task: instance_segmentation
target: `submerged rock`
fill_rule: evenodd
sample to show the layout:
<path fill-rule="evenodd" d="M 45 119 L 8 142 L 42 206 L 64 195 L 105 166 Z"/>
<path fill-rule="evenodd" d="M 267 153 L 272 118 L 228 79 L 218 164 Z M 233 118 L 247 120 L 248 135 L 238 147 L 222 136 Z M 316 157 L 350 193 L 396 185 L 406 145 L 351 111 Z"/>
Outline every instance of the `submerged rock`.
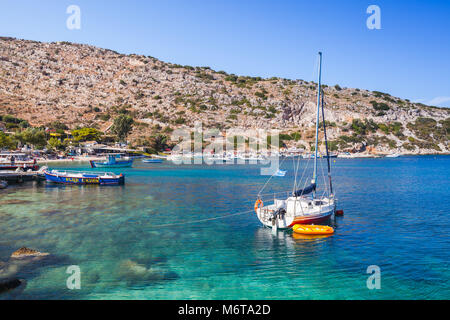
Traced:
<path fill-rule="evenodd" d="M 117 274 L 119 278 L 128 282 L 151 281 L 169 280 L 173 280 L 179 278 L 179 277 L 176 273 L 171 271 L 165 270 L 159 267 L 148 267 L 144 265 L 128 259 L 123 261 L 119 263 Z"/>
<path fill-rule="evenodd" d="M 26 280 L 22 279 L 13 278 L 13 279 L 4 280 L 0 280 L 0 295 L 2 299 L 14 299 L 18 297 L 24 290 L 27 284 Z"/>
<path fill-rule="evenodd" d="M 18 279 L 14 278 L 16 279 L 0 280 L 0 294 L 14 289 L 18 287 L 22 284 L 22 281 Z"/>
<path fill-rule="evenodd" d="M 2 281 L 13 278 L 19 271 L 21 266 L 17 264 L 13 263 L 5 263 L 0 266 L 0 281 Z"/>
<path fill-rule="evenodd" d="M 46 253 L 42 253 L 36 250 L 31 249 L 23 247 L 12 253 L 9 261 L 0 263 L 0 281 L 5 281 L 9 280 L 14 279 L 17 274 L 23 269 L 33 267 L 37 262 L 37 265 L 42 265 L 42 260 L 50 254 Z"/>

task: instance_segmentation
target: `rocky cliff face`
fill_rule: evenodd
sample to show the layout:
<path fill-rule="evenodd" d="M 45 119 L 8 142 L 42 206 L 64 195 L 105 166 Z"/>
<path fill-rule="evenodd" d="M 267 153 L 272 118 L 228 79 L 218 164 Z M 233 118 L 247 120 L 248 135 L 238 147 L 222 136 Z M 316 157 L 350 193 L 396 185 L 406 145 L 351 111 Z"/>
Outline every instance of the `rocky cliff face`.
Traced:
<path fill-rule="evenodd" d="M 193 127 L 194 122 L 201 121 L 204 127 L 224 129 L 233 127 L 279 129 L 286 134 L 284 140 L 287 145 L 299 145 L 309 148 L 314 126 L 314 112 L 317 86 L 312 82 L 275 78 L 265 79 L 232 75 L 205 67 L 184 66 L 163 62 L 152 57 L 137 55 L 124 55 L 113 51 L 90 46 L 63 42 L 47 43 L 0 37 L 0 114 L 10 114 L 27 120 L 33 125 L 44 125 L 52 121 L 60 121 L 72 128 L 79 126 L 93 126 L 107 132 L 113 118 L 122 113 L 129 113 L 137 122 L 131 137 L 136 141 L 158 131 L 170 132 L 174 129 L 183 126 Z M 449 110 L 418 104 L 383 93 L 357 89 L 336 87 L 325 86 L 326 117 L 332 148 L 342 150 L 381 152 L 430 153 L 449 151 Z M 294 139 L 293 132 L 299 133 Z"/>

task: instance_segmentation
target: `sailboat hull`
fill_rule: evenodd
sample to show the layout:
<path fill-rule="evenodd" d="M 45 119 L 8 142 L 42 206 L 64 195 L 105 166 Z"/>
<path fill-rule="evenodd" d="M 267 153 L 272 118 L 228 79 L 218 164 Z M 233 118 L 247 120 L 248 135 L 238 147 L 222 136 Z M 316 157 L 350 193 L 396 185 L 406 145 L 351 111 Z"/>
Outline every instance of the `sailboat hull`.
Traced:
<path fill-rule="evenodd" d="M 293 197 L 286 200 L 275 200 L 275 203 L 261 208 L 259 207 L 255 208 L 258 218 L 262 224 L 268 227 L 275 227 L 278 229 L 285 229 L 293 227 L 296 224 L 317 224 L 328 220 L 333 214 L 336 208 L 334 199 L 327 198 L 323 198 L 319 201 L 322 205 L 315 205 L 311 206 L 312 202 L 306 199 L 300 199 Z M 284 209 L 283 214 L 277 213 L 280 208 Z"/>
<path fill-rule="evenodd" d="M 289 227 L 291 227 L 295 225 L 296 224 L 317 224 L 323 222 L 324 222 L 330 219 L 334 211 L 333 209 L 332 211 L 325 213 L 324 214 L 320 216 L 310 217 L 296 217 Z"/>
<path fill-rule="evenodd" d="M 269 221 L 258 214 L 258 217 L 262 224 L 267 227 L 273 227 L 275 226 L 279 229 L 287 229 L 292 227 L 297 224 L 318 224 L 329 220 L 333 214 L 334 210 L 327 212 L 320 215 L 315 216 L 303 217 L 296 217 L 293 219 L 288 217 L 281 219 L 279 219 L 274 222 L 273 220 Z"/>

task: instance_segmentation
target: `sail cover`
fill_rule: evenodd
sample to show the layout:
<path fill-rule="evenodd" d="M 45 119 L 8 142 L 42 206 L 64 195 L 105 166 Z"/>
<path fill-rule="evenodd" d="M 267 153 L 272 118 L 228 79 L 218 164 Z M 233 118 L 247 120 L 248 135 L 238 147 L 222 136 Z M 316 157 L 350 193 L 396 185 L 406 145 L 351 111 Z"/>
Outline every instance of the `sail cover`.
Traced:
<path fill-rule="evenodd" d="M 293 195 L 296 197 L 303 195 L 309 194 L 310 193 L 316 190 L 316 183 L 315 185 L 314 183 L 303 189 L 300 189 L 294 192 Z"/>

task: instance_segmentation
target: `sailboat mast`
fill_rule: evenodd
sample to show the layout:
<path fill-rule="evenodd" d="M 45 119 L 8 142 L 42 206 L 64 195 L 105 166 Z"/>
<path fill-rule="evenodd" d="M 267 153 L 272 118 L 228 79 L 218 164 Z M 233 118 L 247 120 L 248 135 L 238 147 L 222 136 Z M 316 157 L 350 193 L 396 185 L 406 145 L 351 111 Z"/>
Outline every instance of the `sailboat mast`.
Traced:
<path fill-rule="evenodd" d="M 331 173 L 330 156 L 328 145 L 326 127 L 325 121 L 324 104 L 324 94 L 322 91 L 322 99 L 321 104 L 322 114 L 323 124 L 324 136 L 326 152 L 327 162 L 328 174 L 329 186 L 330 190 L 330 194 L 333 195 L 333 190 L 331 177 Z"/>
<path fill-rule="evenodd" d="M 313 175 L 313 181 L 317 186 L 317 170 L 318 148 L 318 144 L 319 122 L 320 112 L 321 90 L 321 79 L 322 57 L 322 52 L 319 52 L 319 62 L 318 79 L 318 83 L 317 104 L 317 108 L 316 125 L 315 146 L 314 170 Z"/>

